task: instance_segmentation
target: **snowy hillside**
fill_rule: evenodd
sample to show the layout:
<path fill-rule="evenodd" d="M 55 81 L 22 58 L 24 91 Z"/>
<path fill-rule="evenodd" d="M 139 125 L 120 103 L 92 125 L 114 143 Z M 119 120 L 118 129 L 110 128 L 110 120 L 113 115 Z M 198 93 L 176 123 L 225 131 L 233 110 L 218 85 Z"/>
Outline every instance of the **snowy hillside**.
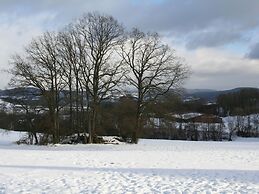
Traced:
<path fill-rule="evenodd" d="M 154 140 L 141 140 L 138 145 L 72 145 L 44 146 L 10 145 L 14 140 L 24 134 L 15 132 L 6 133 L 0 132 L 0 193 L 117 193 L 191 193 L 195 192 L 200 193 L 232 193 L 236 192 L 241 193 L 259 193 L 259 141 L 256 139 L 239 139 L 233 142 L 202 142 L 180 141 Z"/>

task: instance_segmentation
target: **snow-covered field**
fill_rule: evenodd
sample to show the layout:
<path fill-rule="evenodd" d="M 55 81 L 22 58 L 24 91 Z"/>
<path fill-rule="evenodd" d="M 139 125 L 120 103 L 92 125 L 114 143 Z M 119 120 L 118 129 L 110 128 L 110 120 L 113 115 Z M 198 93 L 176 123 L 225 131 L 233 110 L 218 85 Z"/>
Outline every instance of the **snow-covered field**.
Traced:
<path fill-rule="evenodd" d="M 211 193 L 259 193 L 259 143 L 258 139 L 251 139 L 247 140 L 241 139 L 231 142 L 194 142 L 155 140 L 141 140 L 138 145 L 71 145 L 41 146 L 15 145 L 11 143 L 22 135 L 16 132 L 4 133 L 0 129 L 0 193 L 95 193 Z"/>

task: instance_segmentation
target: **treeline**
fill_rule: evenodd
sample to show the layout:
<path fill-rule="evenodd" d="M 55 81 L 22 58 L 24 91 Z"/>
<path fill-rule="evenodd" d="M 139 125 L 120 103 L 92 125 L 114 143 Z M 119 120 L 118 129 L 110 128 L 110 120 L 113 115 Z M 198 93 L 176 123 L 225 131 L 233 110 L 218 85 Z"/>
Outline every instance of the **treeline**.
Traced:
<path fill-rule="evenodd" d="M 43 97 L 39 96 L 38 92 L 34 90 L 29 90 L 26 88 L 16 88 L 7 93 L 7 96 L 12 96 L 4 98 L 4 101 L 10 103 L 5 106 L 7 107 L 2 107 L 0 112 L 1 116 L 0 128 L 16 130 L 27 131 L 29 135 L 26 141 L 28 142 L 44 144 L 52 140 L 51 134 L 45 132 L 50 126 L 48 109 Z M 134 122 L 136 122 L 136 115 L 137 99 L 131 93 L 111 99 L 107 99 L 100 103 L 99 112 L 97 133 L 101 136 L 120 136 L 125 140 L 130 141 L 134 128 Z M 160 97 L 155 101 L 148 103 L 144 111 L 142 112 L 141 119 L 143 126 L 142 130 L 138 132 L 138 137 L 147 138 L 162 138 L 162 136 L 157 133 L 155 129 L 148 126 L 151 117 L 163 117 L 170 120 L 172 111 L 176 113 L 181 110 L 183 105 L 181 97 L 177 94 L 169 92 L 165 95 Z M 85 142 L 84 137 L 82 140 L 82 133 L 89 133 L 83 128 L 79 129 L 73 133 L 69 125 L 70 121 L 69 107 L 63 107 L 59 114 L 60 138 L 61 143 L 65 139 L 74 134 L 77 134 L 78 139 L 73 139 L 74 143 L 80 143 Z M 84 120 L 87 124 L 87 118 L 82 117 Z M 161 128 L 161 132 L 165 132 L 165 129 Z M 102 140 L 97 138 L 96 141 L 100 141 Z M 81 110 L 78 115 L 82 115 Z M 67 93 L 67 91 L 63 91 L 63 93 Z M 168 136 L 164 136 L 164 138 L 168 138 Z M 64 97 L 64 102 L 67 100 Z M 175 136 L 174 139 L 179 138 Z"/>
<path fill-rule="evenodd" d="M 259 118 L 257 112 L 253 114 L 238 115 L 234 114 L 227 117 L 224 116 L 224 111 L 218 111 L 225 109 L 220 108 L 218 104 L 208 104 L 202 100 L 189 101 L 185 101 L 176 93 L 169 92 L 152 102 L 149 102 L 142 114 L 143 129 L 139 131 L 138 136 L 144 138 L 157 138 L 170 139 L 193 140 L 210 140 L 219 141 L 223 139 L 231 140 L 234 135 L 245 137 L 256 137 L 259 135 L 258 124 Z M 2 107 L 0 127 L 8 129 L 17 129 L 29 132 L 30 141 L 36 143 L 48 142 L 50 134 L 46 133 L 46 128 L 50 127 L 48 120 L 48 110 L 43 97 L 41 97 L 39 91 L 32 88 L 16 88 L 6 93 L 5 101 L 10 102 L 13 106 L 12 108 Z M 133 123 L 135 122 L 137 100 L 133 93 L 128 95 L 117 96 L 103 101 L 100 105 L 99 109 L 98 126 L 97 133 L 101 136 L 105 135 L 114 136 L 119 136 L 126 140 L 131 138 L 134 127 Z M 61 111 L 59 120 L 60 124 L 61 142 L 68 135 L 78 133 L 77 138 L 73 140 L 74 143 L 85 142 L 84 138 L 81 134 L 87 132 L 83 127 L 74 132 L 70 129 L 70 120 L 69 107 L 66 105 L 69 100 L 68 91 L 62 91 L 64 107 Z M 84 121 L 83 122 L 87 123 L 87 118 L 83 117 L 80 110 L 79 114 Z M 202 113 L 202 116 L 197 116 L 197 112 Z M 235 95 L 240 95 L 239 90 Z M 46 135 L 39 135 L 39 133 L 44 134 Z M 219 116 L 223 116 L 223 120 Z M 230 96 L 234 95 L 232 92 Z"/>
<path fill-rule="evenodd" d="M 220 95 L 218 96 L 217 101 L 218 106 L 222 108 L 222 116 L 237 115 L 247 115 L 251 114 L 258 113 L 259 109 L 259 90 L 256 88 L 243 88 L 238 91 Z"/>
<path fill-rule="evenodd" d="M 26 112 L 27 127 L 32 131 L 41 131 L 48 142 L 59 143 L 64 135 L 84 133 L 85 142 L 91 143 L 99 141 L 97 136 L 102 127 L 110 128 L 106 123 L 108 111 L 103 114 L 102 110 L 111 108 L 112 104 L 106 103 L 119 96 L 127 87 L 136 90 L 136 95 L 131 102 L 134 108 L 128 109 L 129 113 L 118 114 L 118 119 L 130 124 L 116 125 L 117 130 L 122 131 L 127 127 L 131 128 L 128 136 L 132 143 L 137 143 L 138 137 L 143 127 L 143 114 L 148 106 L 171 89 L 180 87 L 189 72 L 187 67 L 170 46 L 162 42 L 161 37 L 156 33 L 145 33 L 135 28 L 128 33 L 119 22 L 111 16 L 94 13 L 89 13 L 57 32 L 47 32 L 31 41 L 22 54 L 13 55 L 11 63 L 13 67 L 9 72 L 14 76 L 9 84 L 13 87 L 33 87 L 39 91 L 38 95 L 42 102 L 41 106 L 29 103 L 24 99 L 20 98 L 18 104 L 23 107 Z"/>

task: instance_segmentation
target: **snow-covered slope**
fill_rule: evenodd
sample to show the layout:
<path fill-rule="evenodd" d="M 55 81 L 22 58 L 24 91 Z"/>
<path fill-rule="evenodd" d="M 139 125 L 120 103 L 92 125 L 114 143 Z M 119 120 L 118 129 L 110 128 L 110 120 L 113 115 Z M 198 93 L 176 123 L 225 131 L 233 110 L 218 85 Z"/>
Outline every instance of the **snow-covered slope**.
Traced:
<path fill-rule="evenodd" d="M 195 193 L 259 193 L 259 142 L 254 140 L 244 142 L 242 138 L 236 141 L 230 142 L 202 142 L 180 141 L 154 140 L 140 140 L 139 145 L 131 145 L 127 144 L 119 145 L 69 145 L 47 146 L 29 146 L 25 145 L 21 146 L 15 145 L 9 146 L 5 143 L 1 143 L 0 148 L 0 193 Z M 9 133 L 13 141 L 15 133 Z M 5 135 L 5 141 L 9 136 Z"/>

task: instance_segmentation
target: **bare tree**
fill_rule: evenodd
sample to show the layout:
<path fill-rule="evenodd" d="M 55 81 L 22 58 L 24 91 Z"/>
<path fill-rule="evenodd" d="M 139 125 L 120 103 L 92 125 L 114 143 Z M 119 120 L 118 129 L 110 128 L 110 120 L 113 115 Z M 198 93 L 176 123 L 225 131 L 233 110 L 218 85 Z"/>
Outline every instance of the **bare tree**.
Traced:
<path fill-rule="evenodd" d="M 67 83 L 67 86 L 69 90 L 70 127 L 73 132 L 77 132 L 79 137 L 82 127 L 86 134 L 86 128 L 91 128 L 85 126 L 85 121 L 87 120 L 89 124 L 89 95 L 87 90 L 88 82 L 84 78 L 84 69 L 88 64 L 86 57 L 88 52 L 87 47 L 87 43 L 84 39 L 80 34 L 76 25 L 72 23 L 65 28 L 60 34 L 60 52 L 64 61 L 63 70 L 65 75 L 65 79 Z M 87 105 L 86 112 L 88 116 L 84 119 L 85 113 L 85 105 Z M 75 107 L 75 111 L 73 110 Z"/>
<path fill-rule="evenodd" d="M 239 122 L 238 124 L 238 117 L 236 116 L 229 116 L 225 118 L 226 126 L 228 129 L 228 141 L 232 141 L 232 139 L 233 135 L 238 131 Z"/>
<path fill-rule="evenodd" d="M 168 92 L 172 88 L 176 88 L 180 86 L 182 82 L 188 75 L 188 69 L 175 54 L 173 50 L 167 45 L 162 43 L 161 39 L 158 34 L 154 33 L 143 33 L 137 29 L 133 29 L 133 30 L 128 36 L 128 41 L 121 48 L 121 55 L 125 64 L 129 67 L 130 71 L 126 76 L 126 81 L 127 79 L 129 85 L 137 89 L 137 99 L 136 120 L 134 133 L 132 135 L 132 139 L 133 143 L 137 143 L 137 139 L 138 133 L 141 129 L 143 124 L 141 120 L 144 109 L 149 101 L 155 100 L 160 96 Z"/>
<path fill-rule="evenodd" d="M 18 94 L 19 96 L 18 98 L 14 98 L 10 101 L 14 106 L 14 111 L 16 106 L 17 108 L 18 106 L 18 110 L 14 112 L 18 115 L 23 115 L 19 117 L 17 123 L 19 123 L 19 127 L 23 128 L 24 126 L 24 130 L 28 131 L 28 136 L 29 144 L 38 144 L 40 143 L 37 136 L 37 130 L 40 130 L 35 126 L 37 125 L 35 121 L 37 116 L 38 116 L 40 111 L 40 106 L 39 108 L 38 104 L 31 100 L 28 96 L 29 95 L 37 96 L 37 92 L 33 90 L 27 90 L 23 88 L 18 88 L 20 89 L 16 89 L 8 91 L 8 95 L 10 96 L 14 96 Z"/>
<path fill-rule="evenodd" d="M 58 39 L 56 34 L 48 32 L 44 34 L 44 35 L 33 40 L 30 45 L 26 49 L 24 57 L 19 55 L 14 56 L 12 62 L 14 67 L 11 71 L 13 77 L 11 81 L 11 85 L 16 86 L 26 87 L 31 86 L 39 89 L 47 104 L 49 111 L 49 115 L 51 124 L 51 128 L 49 132 L 53 135 L 53 141 L 58 143 L 60 134 L 59 127 L 59 122 L 60 100 L 60 93 L 64 87 L 62 76 L 63 76 L 60 66 L 60 61 L 57 48 L 58 46 Z"/>
<path fill-rule="evenodd" d="M 78 134 L 80 133 L 79 128 L 79 110 L 80 80 L 81 82 L 80 75 L 80 58 L 78 50 L 77 40 L 78 38 L 77 33 L 74 27 L 72 24 L 68 26 L 63 31 L 59 33 L 59 39 L 60 45 L 59 50 L 61 57 L 64 61 L 62 66 L 61 66 L 64 73 L 64 79 L 67 84 L 67 85 L 69 92 L 69 104 L 70 124 L 70 129 L 74 132 L 75 132 L 75 128 Z M 75 101 L 75 109 L 76 107 L 75 116 L 73 109 L 74 103 Z"/>
<path fill-rule="evenodd" d="M 167 45 L 163 44 L 160 37 L 155 33 L 143 33 L 136 29 L 129 33 L 128 37 L 125 37 L 124 28 L 113 17 L 96 13 L 89 13 L 70 25 L 60 33 L 46 33 L 42 36 L 32 41 L 30 45 L 26 48 L 25 56 L 18 55 L 13 58 L 14 67 L 11 72 L 14 76 L 11 82 L 17 86 L 32 86 L 39 89 L 46 102 L 48 107 L 51 126 L 50 132 L 53 136 L 53 141 L 58 142 L 60 138 L 59 116 L 61 108 L 61 94 L 63 95 L 65 89 L 69 90 L 70 129 L 79 133 L 84 122 L 81 116 L 84 111 L 84 104 L 87 104 L 87 116 L 88 124 L 89 142 L 92 143 L 97 132 L 100 106 L 101 102 L 111 96 L 114 91 L 118 90 L 124 78 L 131 87 L 135 87 L 138 92 L 136 110 L 136 118 L 135 129 L 132 135 L 133 142 L 137 143 L 138 132 L 141 131 L 143 114 L 145 108 L 150 101 L 154 101 L 160 96 L 166 93 L 171 89 L 180 87 L 183 81 L 188 75 L 188 69 L 175 54 L 173 50 Z"/>
<path fill-rule="evenodd" d="M 90 138 L 89 136 L 90 144 L 93 140 L 93 138 L 96 134 L 96 124 L 98 116 L 98 111 L 101 101 L 108 97 L 111 93 L 113 91 L 117 88 L 118 84 L 122 78 L 122 64 L 119 60 L 118 55 L 116 51 L 122 43 L 124 39 L 123 37 L 124 31 L 123 27 L 119 24 L 117 20 L 110 16 L 102 15 L 95 13 L 91 13 L 86 15 L 80 19 L 76 26 L 79 35 L 78 44 L 78 48 L 80 55 L 81 67 L 83 78 L 83 84 L 90 97 L 91 101 L 90 105 L 91 113 L 91 125 L 89 129 Z"/>

